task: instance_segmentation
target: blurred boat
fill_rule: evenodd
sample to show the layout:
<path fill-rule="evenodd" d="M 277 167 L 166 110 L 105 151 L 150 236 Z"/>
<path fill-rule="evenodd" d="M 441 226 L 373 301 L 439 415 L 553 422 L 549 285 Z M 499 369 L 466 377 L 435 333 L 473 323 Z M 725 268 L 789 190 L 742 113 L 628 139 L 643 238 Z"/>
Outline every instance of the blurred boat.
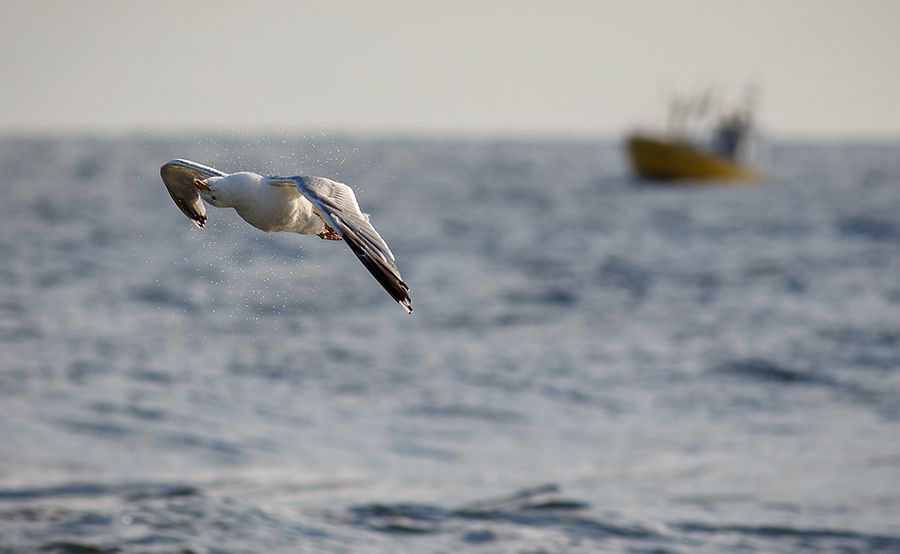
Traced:
<path fill-rule="evenodd" d="M 745 162 L 747 147 L 752 130 L 752 115 L 755 96 L 749 96 L 742 108 L 723 111 L 711 118 L 712 95 L 708 93 L 700 97 L 676 98 L 670 103 L 668 131 L 664 133 L 635 132 L 627 136 L 626 151 L 633 171 L 640 178 L 653 180 L 680 181 L 752 182 L 762 178 L 762 173 Z"/>
<path fill-rule="evenodd" d="M 627 152 L 634 172 L 641 178 L 655 180 L 702 180 L 725 181 L 755 181 L 761 178 L 760 172 L 753 168 L 711 151 L 706 151 L 691 144 L 668 137 L 637 133 L 630 136 L 627 141 Z"/>

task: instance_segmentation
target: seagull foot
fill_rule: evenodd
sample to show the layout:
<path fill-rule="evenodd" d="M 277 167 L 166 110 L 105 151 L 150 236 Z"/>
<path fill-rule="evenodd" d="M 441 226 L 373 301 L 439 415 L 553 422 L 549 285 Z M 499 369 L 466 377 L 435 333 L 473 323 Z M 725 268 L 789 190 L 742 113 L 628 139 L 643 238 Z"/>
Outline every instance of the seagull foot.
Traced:
<path fill-rule="evenodd" d="M 326 230 L 320 233 L 316 233 L 318 237 L 324 240 L 331 240 L 338 241 L 342 240 L 340 235 L 332 228 L 326 224 Z"/>
<path fill-rule="evenodd" d="M 204 181 L 194 178 L 193 183 L 197 189 L 204 190 L 210 190 L 210 188 Z"/>

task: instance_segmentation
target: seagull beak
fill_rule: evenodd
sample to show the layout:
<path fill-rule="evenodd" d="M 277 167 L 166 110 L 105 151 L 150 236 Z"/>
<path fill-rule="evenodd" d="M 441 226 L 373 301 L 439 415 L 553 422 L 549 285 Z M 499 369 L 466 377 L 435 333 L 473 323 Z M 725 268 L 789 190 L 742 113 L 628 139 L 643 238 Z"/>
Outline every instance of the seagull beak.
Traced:
<path fill-rule="evenodd" d="M 210 187 L 202 180 L 194 178 L 193 183 L 197 189 L 204 190 L 210 190 Z"/>

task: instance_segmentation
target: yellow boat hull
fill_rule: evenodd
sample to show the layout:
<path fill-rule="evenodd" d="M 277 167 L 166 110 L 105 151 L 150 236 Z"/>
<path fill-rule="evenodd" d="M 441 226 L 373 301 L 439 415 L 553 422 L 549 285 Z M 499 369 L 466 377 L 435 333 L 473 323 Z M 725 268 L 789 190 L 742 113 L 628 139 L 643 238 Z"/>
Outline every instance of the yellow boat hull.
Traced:
<path fill-rule="evenodd" d="M 696 180 L 748 182 L 760 179 L 761 175 L 751 168 L 672 140 L 641 135 L 630 136 L 627 143 L 628 155 L 635 173 L 642 178 L 660 180 Z"/>

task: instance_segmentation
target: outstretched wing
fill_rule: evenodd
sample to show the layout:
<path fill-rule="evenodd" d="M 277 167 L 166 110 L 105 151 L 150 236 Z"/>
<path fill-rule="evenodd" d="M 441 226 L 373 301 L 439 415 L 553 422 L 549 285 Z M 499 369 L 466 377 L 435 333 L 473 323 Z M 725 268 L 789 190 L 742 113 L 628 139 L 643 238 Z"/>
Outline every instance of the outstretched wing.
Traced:
<path fill-rule="evenodd" d="M 207 219 L 205 207 L 197 190 L 193 183 L 194 179 L 204 179 L 214 176 L 226 176 L 223 171 L 188 160 L 176 159 L 168 162 L 161 167 L 160 174 L 165 185 L 173 200 L 185 215 L 201 228 L 205 225 Z"/>
<path fill-rule="evenodd" d="M 403 281 L 395 262 L 393 254 L 388 245 L 369 221 L 369 216 L 361 211 L 354 193 L 348 185 L 325 178 L 299 176 L 290 178 L 268 177 L 270 184 L 291 183 L 295 185 L 299 193 L 312 203 L 318 214 L 339 234 L 368 270 L 392 297 L 396 301 L 411 315 L 412 311 L 408 285 Z"/>

